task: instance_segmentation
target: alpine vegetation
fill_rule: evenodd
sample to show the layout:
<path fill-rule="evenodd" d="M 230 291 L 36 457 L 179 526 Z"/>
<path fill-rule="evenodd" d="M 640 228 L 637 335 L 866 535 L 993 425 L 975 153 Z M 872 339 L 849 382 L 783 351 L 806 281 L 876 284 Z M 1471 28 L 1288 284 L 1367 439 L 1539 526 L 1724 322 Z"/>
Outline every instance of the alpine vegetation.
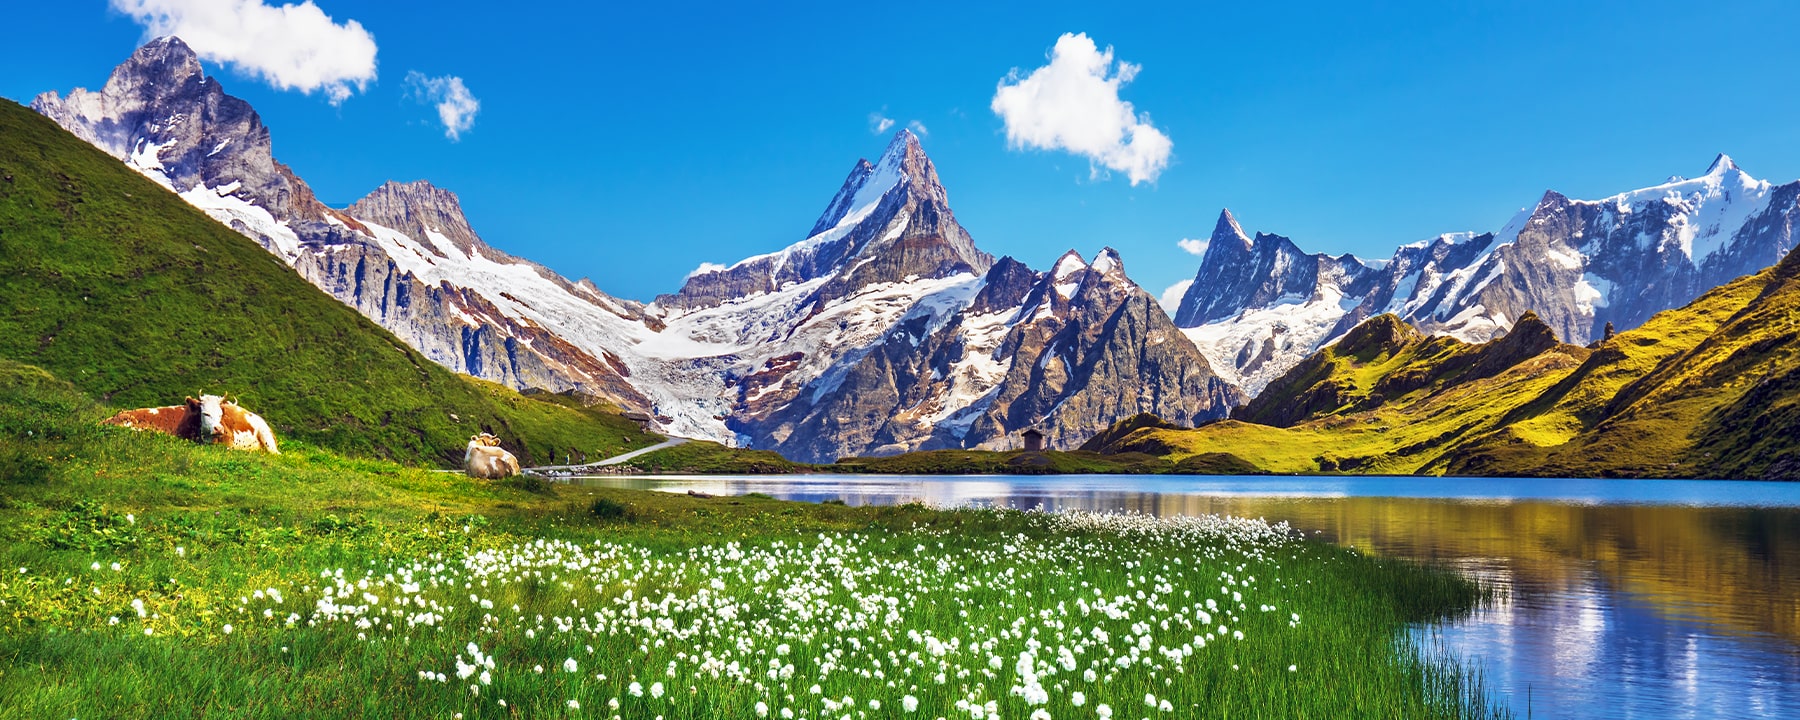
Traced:
<path fill-rule="evenodd" d="M 0 697 L 36 716 L 318 716 L 473 717 L 858 718 L 902 715 L 926 718 L 1227 717 L 1484 717 L 1489 711 L 1479 688 L 1455 664 L 1425 659 L 1402 640 L 1405 626 L 1471 610 L 1482 595 L 1457 574 L 1303 539 L 1281 524 L 1214 516 L 1180 518 L 923 507 L 859 507 L 484 480 L 337 455 L 295 440 L 275 456 L 98 424 L 105 410 L 45 373 L 20 367 L 0 373 L 0 428 L 36 428 L 32 433 L 0 433 L 0 567 Z"/>

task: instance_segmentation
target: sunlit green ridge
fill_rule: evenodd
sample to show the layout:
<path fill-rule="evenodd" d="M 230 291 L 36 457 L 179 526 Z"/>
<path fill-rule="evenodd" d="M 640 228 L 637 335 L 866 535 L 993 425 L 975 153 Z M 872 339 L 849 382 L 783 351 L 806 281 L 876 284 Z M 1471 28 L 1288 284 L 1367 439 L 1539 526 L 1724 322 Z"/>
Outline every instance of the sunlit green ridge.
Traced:
<path fill-rule="evenodd" d="M 1800 421 L 1800 255 L 1791 254 L 1778 265 L 1713 290 L 1684 307 L 1660 313 L 1640 327 L 1584 348 L 1559 343 L 1528 314 L 1509 335 L 1481 345 L 1422 335 L 1392 316 L 1373 317 L 1336 345 L 1325 348 L 1276 381 L 1231 420 L 1194 429 L 1145 427 L 1116 437 L 1101 451 L 1151 451 L 1174 460 L 1206 453 L 1232 453 L 1264 471 L 1290 473 L 1334 472 L 1414 474 L 1789 478 L 1800 476 L 1800 451 L 1792 443 Z"/>

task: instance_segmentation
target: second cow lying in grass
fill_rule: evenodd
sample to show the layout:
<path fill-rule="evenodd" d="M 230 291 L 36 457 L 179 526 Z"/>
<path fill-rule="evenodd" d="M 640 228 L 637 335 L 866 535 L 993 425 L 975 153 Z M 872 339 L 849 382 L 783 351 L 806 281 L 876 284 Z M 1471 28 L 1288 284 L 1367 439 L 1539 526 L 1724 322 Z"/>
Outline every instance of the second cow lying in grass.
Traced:
<path fill-rule="evenodd" d="M 487 433 L 482 433 L 471 437 L 466 449 L 464 460 L 464 467 L 466 474 L 472 477 L 489 479 L 509 477 L 520 473 L 520 466 L 514 455 L 499 446 L 499 438 Z"/>

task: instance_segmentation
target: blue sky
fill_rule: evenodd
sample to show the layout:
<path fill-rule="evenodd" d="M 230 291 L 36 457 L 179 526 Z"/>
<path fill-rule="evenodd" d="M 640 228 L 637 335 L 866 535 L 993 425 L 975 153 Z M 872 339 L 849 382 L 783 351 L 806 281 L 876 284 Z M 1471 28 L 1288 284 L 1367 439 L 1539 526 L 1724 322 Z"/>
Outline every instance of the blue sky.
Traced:
<path fill-rule="evenodd" d="M 459 194 L 476 229 L 492 244 L 629 298 L 674 291 L 700 262 L 728 262 L 800 241 L 857 158 L 878 155 L 892 131 L 873 133 L 871 114 L 919 124 L 958 217 L 982 248 L 1045 268 L 1065 249 L 1119 248 L 1131 275 L 1153 293 L 1192 275 L 1199 261 L 1177 242 L 1208 235 L 1221 206 L 1231 208 L 1248 230 L 1288 234 L 1304 249 L 1386 257 L 1394 246 L 1447 231 L 1495 229 L 1550 187 L 1576 197 L 1597 197 L 1702 172 L 1717 151 L 1729 152 L 1751 174 L 1780 182 L 1800 178 L 1800 44 L 1792 41 L 1800 4 L 1779 2 L 1405 3 L 1032 3 L 1003 8 L 980 3 L 584 3 L 314 2 L 336 25 L 354 20 L 374 42 L 374 78 L 338 83 L 348 95 L 334 105 L 325 84 L 304 93 L 292 73 L 254 76 L 240 65 L 209 66 L 232 93 L 252 101 L 274 133 L 275 149 L 329 204 L 346 205 L 388 179 L 428 179 Z M 1013 69 L 1032 73 L 1065 33 L 1082 33 L 1138 69 L 1116 92 L 1171 148 L 1152 180 L 1121 170 L 1095 177 L 1089 156 L 1009 144 L 1006 122 L 992 109 L 997 87 Z M 24 102 L 42 90 L 94 87 L 145 38 L 145 25 L 103 0 L 11 4 L 0 54 L 0 95 Z M 459 78 L 480 107 L 455 142 L 409 75 Z M 223 0 L 117 0 L 202 14 Z"/>

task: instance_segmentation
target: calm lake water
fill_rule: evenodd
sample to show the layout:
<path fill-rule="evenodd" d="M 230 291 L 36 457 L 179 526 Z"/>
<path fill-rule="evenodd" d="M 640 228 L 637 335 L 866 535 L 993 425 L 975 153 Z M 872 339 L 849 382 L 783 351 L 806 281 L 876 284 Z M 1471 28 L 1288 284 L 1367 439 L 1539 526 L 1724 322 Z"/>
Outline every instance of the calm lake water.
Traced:
<path fill-rule="evenodd" d="M 757 492 L 806 502 L 839 499 L 853 505 L 922 501 L 935 505 L 1133 511 L 1164 515 L 1222 513 L 1284 521 L 1312 535 L 1374 553 L 1443 563 L 1502 589 L 1503 599 L 1469 617 L 1415 630 L 1421 646 L 1440 648 L 1481 666 L 1498 699 L 1511 705 L 1520 718 L 1800 718 L 1800 483 L 1519 479 L 1087 476 L 663 476 L 583 478 L 582 484 L 727 495 Z"/>

